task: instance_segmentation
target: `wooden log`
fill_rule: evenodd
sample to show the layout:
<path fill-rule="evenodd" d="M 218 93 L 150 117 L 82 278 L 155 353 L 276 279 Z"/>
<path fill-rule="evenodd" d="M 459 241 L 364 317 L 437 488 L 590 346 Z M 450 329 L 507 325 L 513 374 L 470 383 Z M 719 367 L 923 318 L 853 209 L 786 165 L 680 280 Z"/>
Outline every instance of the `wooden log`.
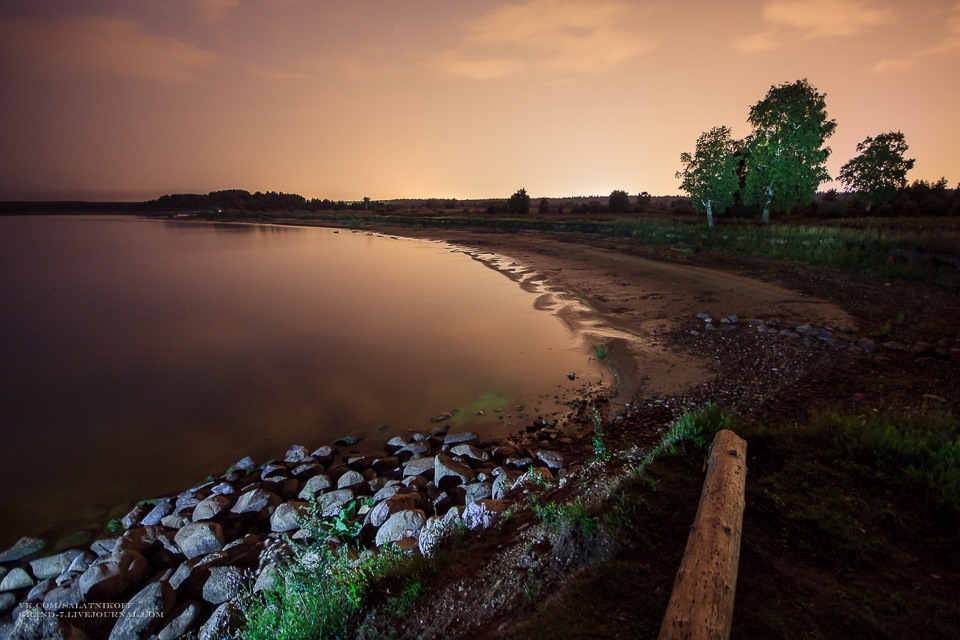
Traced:
<path fill-rule="evenodd" d="M 746 458 L 746 442 L 730 430 L 721 430 L 717 434 L 711 447 L 705 480 L 698 508 L 659 634 L 659 640 L 727 640 L 731 630 L 745 500 Z"/>

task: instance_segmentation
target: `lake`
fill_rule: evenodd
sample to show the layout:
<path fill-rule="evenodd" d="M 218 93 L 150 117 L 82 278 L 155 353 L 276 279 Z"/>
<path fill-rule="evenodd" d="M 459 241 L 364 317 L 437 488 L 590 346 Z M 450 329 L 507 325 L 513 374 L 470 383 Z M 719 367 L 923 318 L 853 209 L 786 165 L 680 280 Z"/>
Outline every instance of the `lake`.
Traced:
<path fill-rule="evenodd" d="M 452 429 L 507 434 L 539 416 L 556 417 L 584 384 L 598 384 L 605 374 L 589 357 L 582 339 L 550 312 L 533 308 L 536 295 L 446 243 L 386 237 L 366 232 L 295 226 L 201 223 L 104 216 L 0 217 L 0 549 L 26 533 L 94 526 L 123 504 L 180 490 L 250 454 L 259 462 L 282 455 L 292 443 L 314 448 L 345 435 L 358 435 L 377 446 L 393 435 L 432 430 L 431 415 L 453 411 Z"/>

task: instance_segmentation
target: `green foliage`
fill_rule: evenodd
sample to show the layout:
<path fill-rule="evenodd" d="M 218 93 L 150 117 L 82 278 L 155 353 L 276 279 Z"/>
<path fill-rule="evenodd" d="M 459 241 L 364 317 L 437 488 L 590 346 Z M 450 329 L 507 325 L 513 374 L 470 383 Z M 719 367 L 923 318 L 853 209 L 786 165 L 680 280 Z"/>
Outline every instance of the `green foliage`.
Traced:
<path fill-rule="evenodd" d="M 539 202 L 538 209 L 538 213 L 541 215 L 545 215 L 549 214 L 549 209 L 550 207 L 548 198 L 541 198 Z"/>
<path fill-rule="evenodd" d="M 598 345 L 595 351 L 597 359 L 601 360 L 605 359 L 608 354 L 607 349 L 602 345 Z"/>
<path fill-rule="evenodd" d="M 602 421 L 602 417 L 598 409 L 594 406 L 592 409 L 592 419 L 594 426 L 594 433 L 592 442 L 594 454 L 591 462 L 604 462 L 610 459 L 610 455 L 607 450 L 604 440 L 604 434 Z"/>
<path fill-rule="evenodd" d="M 742 196 L 746 204 L 755 204 L 763 207 L 763 222 L 768 223 L 771 208 L 786 210 L 812 203 L 819 185 L 830 178 L 824 166 L 831 150 L 823 145 L 836 129 L 836 121 L 827 118 L 825 97 L 804 79 L 788 84 L 771 87 L 764 98 L 750 108 L 748 120 L 754 128 L 746 140 L 747 158 L 747 172 Z"/>
<path fill-rule="evenodd" d="M 507 207 L 509 212 L 517 214 L 525 215 L 529 213 L 530 203 L 531 199 L 524 188 L 521 188 L 508 198 Z"/>
<path fill-rule="evenodd" d="M 899 190 L 907 185 L 906 173 L 914 167 L 915 159 L 905 159 L 904 155 L 908 149 L 903 132 L 898 131 L 879 134 L 876 138 L 868 137 L 857 145 L 858 156 L 847 162 L 840 170 L 839 180 L 851 190 L 865 194 L 867 198 L 867 212 L 872 206 L 883 204 L 892 200 Z"/>
<path fill-rule="evenodd" d="M 685 152 L 681 154 L 682 170 L 676 173 L 676 177 L 682 180 L 680 188 L 689 194 L 692 202 L 697 209 L 707 214 L 708 226 L 714 227 L 713 212 L 722 213 L 734 203 L 734 195 L 739 186 L 736 155 L 739 143 L 731 137 L 731 128 L 724 126 L 717 126 L 704 133 L 698 138 L 694 153 Z"/>
<path fill-rule="evenodd" d="M 627 212 L 630 208 L 630 198 L 628 193 L 623 190 L 615 190 L 610 193 L 608 204 L 608 211 L 613 212 Z"/>

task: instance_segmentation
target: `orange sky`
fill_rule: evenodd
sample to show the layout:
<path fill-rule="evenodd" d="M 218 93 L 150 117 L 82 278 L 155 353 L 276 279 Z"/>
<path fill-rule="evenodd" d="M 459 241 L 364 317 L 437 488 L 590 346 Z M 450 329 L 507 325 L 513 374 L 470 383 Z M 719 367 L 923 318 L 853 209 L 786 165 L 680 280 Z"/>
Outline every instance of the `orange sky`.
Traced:
<path fill-rule="evenodd" d="M 691 149 L 700 132 L 723 123 L 745 136 L 747 109 L 773 85 L 805 77 L 827 96 L 828 113 L 839 122 L 828 169 L 835 175 L 865 136 L 901 129 L 917 162 L 909 178 L 960 180 L 960 3 L 955 0 L 731 0 L 726 2 L 598 0 L 340 0 L 35 0 L 27 2 L 0 1 L 0 199 L 145 199 L 168 193 L 222 189 L 277 190 L 338 199 L 413 197 L 505 197 L 522 186 L 533 196 L 604 195 L 615 189 L 666 194 L 678 193 L 679 153 Z"/>

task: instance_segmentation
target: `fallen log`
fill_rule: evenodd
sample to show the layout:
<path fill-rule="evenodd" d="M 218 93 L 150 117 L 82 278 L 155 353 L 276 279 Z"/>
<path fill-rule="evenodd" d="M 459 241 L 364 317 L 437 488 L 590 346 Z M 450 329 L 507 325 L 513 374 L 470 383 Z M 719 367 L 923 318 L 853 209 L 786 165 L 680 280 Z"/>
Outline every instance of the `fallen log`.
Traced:
<path fill-rule="evenodd" d="M 730 430 L 722 430 L 717 433 L 710 450 L 708 467 L 698 508 L 659 634 L 659 640 L 726 640 L 730 635 L 739 558 L 745 496 L 746 460 L 746 442 Z"/>

